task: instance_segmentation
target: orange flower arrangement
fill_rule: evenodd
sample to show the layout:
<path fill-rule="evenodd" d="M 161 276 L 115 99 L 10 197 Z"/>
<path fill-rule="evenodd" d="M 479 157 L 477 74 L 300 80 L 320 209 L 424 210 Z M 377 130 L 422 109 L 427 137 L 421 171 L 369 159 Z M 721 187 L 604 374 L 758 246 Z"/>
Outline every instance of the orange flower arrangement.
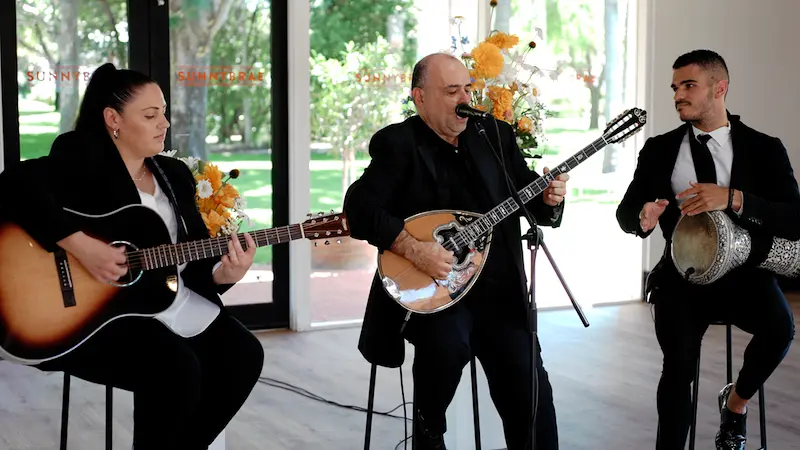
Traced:
<path fill-rule="evenodd" d="M 548 114 L 544 105 L 539 99 L 540 91 L 532 80 L 534 76 L 543 76 L 544 71 L 538 67 L 527 62 L 526 58 L 537 46 L 534 41 L 525 42 L 522 46 L 518 35 L 493 30 L 485 39 L 469 50 L 464 47 L 469 44 L 468 38 L 461 35 L 461 26 L 465 18 L 457 15 L 451 22 L 458 27 L 458 36 L 451 36 L 452 43 L 450 49 L 451 53 L 459 56 L 468 69 L 472 78 L 472 93 L 471 106 L 489 112 L 497 119 L 509 123 L 515 131 L 517 146 L 526 158 L 541 158 L 541 151 L 534 153 L 539 147 L 540 141 L 543 137 L 543 121 Z M 403 98 L 403 113 L 406 117 L 415 114 L 412 97 Z M 536 29 L 538 37 L 542 38 L 541 30 Z M 497 2 L 492 0 L 489 5 L 496 6 Z"/>
<path fill-rule="evenodd" d="M 248 217 L 244 212 L 247 203 L 234 186 L 227 181 L 238 178 L 240 173 L 238 169 L 234 169 L 227 173 L 222 172 L 215 164 L 192 157 L 178 158 L 186 164 L 192 172 L 197 183 L 197 187 L 195 197 L 198 208 L 211 237 L 236 234 L 243 219 L 249 221 Z M 168 156 L 174 156 L 175 150 L 163 153 Z"/>
<path fill-rule="evenodd" d="M 498 31 L 494 31 L 470 52 L 462 51 L 462 59 L 470 71 L 473 81 L 472 106 L 488 111 L 498 120 L 503 120 L 510 124 L 514 130 L 518 146 L 526 157 L 537 158 L 541 154 L 534 154 L 531 150 L 539 148 L 539 141 L 543 134 L 543 120 L 547 114 L 545 108 L 539 99 L 539 91 L 531 81 L 534 75 L 541 75 L 542 71 L 537 67 L 526 63 L 525 58 L 537 45 L 532 41 L 525 44 L 525 48 L 519 52 L 514 50 L 520 43 L 519 36 Z"/>

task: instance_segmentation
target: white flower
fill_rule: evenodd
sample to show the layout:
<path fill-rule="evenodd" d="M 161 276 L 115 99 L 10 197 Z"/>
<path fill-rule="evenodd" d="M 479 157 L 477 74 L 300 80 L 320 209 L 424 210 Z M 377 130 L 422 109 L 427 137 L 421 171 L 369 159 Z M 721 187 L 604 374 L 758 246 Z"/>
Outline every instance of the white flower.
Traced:
<path fill-rule="evenodd" d="M 516 137 L 516 142 L 518 146 L 521 146 L 523 143 L 522 138 L 520 137 Z"/>
<path fill-rule="evenodd" d="M 222 226 L 221 228 L 222 232 L 226 235 L 231 235 L 237 233 L 239 228 L 237 224 L 236 223 L 232 221 L 228 221 L 228 223 L 227 224 Z"/>
<path fill-rule="evenodd" d="M 202 199 L 206 199 L 210 197 L 213 193 L 213 188 L 211 184 L 208 180 L 199 180 L 197 186 L 197 190 L 198 196 Z"/>
<path fill-rule="evenodd" d="M 254 224 L 253 223 L 250 217 L 245 213 L 241 211 L 238 211 L 237 214 L 237 219 L 242 220 L 246 220 L 248 224 L 248 226 L 252 226 Z"/>
<path fill-rule="evenodd" d="M 503 68 L 502 72 L 497 78 L 497 83 L 501 85 L 511 85 L 517 80 L 518 72 L 511 64 L 506 64 Z"/>
<path fill-rule="evenodd" d="M 243 197 L 237 197 L 234 202 L 234 207 L 237 211 L 241 211 L 245 209 L 246 209 L 247 205 L 246 199 Z"/>
<path fill-rule="evenodd" d="M 525 95 L 525 100 L 530 108 L 533 109 L 535 108 L 537 102 L 535 96 L 531 94 L 530 94 L 526 96 Z"/>
<path fill-rule="evenodd" d="M 174 157 L 174 156 L 177 152 L 177 150 L 166 150 L 161 152 L 161 155 L 169 157 Z"/>
<path fill-rule="evenodd" d="M 196 172 L 199 168 L 199 164 L 201 160 L 196 157 L 191 156 L 184 158 L 180 158 L 189 168 L 191 171 Z"/>

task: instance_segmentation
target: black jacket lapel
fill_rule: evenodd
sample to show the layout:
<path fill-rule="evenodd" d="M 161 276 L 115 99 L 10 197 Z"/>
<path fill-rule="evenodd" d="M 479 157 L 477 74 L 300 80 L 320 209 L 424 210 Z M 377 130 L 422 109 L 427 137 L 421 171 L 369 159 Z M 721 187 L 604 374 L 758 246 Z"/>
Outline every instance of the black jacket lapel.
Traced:
<path fill-rule="evenodd" d="M 746 155 L 746 149 L 749 144 L 747 137 L 740 123 L 738 115 L 732 115 L 728 114 L 728 118 L 731 125 L 731 141 L 733 153 L 731 172 L 730 186 L 738 189 L 744 191 L 750 190 L 749 182 L 749 178 L 745 176 L 745 169 L 747 164 Z"/>
<path fill-rule="evenodd" d="M 460 137 L 480 175 L 480 180 L 475 181 L 486 188 L 493 208 L 510 197 L 511 195 L 498 159 L 493 153 L 492 149 L 485 143 L 471 119 L 467 128 Z M 520 246 L 518 242 L 521 237 L 511 221 L 518 220 L 516 214 L 506 219 L 496 226 L 501 228 L 511 255 L 518 255 Z M 510 150 L 500 146 L 505 143 L 494 141 L 491 136 L 497 136 L 486 131 L 496 151 L 504 155 Z M 524 292 L 526 288 L 524 269 L 520 258 L 515 257 L 513 261 L 522 275 L 521 280 Z M 507 164 L 506 168 L 517 190 L 524 188 L 514 178 L 510 168 Z M 511 145 L 507 141 L 505 145 Z"/>
<path fill-rule="evenodd" d="M 492 153 L 491 149 L 487 145 L 483 145 L 483 138 L 479 134 L 471 118 L 465 131 L 461 134 L 459 138 L 462 144 L 466 147 L 468 155 L 472 158 L 474 164 L 477 168 L 484 186 L 488 189 L 488 194 L 493 206 L 497 205 L 510 196 L 510 193 L 501 193 L 498 181 L 502 181 L 503 174 L 501 172 L 498 161 Z M 499 151 L 498 142 L 492 142 L 492 145 Z M 522 186 L 517 186 L 517 188 L 522 188 Z M 505 186 L 504 181 L 501 185 Z"/>

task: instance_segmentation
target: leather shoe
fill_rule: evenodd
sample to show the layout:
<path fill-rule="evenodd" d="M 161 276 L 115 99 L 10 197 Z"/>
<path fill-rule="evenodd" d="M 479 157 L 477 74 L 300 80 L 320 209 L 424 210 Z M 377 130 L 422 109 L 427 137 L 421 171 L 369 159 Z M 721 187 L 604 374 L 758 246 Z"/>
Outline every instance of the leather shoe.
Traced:
<path fill-rule="evenodd" d="M 417 417 L 418 421 L 417 426 L 417 436 L 413 436 L 414 442 L 414 448 L 417 450 L 447 450 L 444 441 L 443 433 L 432 430 L 430 424 L 426 423 L 421 412 L 417 411 Z"/>
<path fill-rule="evenodd" d="M 434 436 L 430 436 L 423 433 L 419 436 L 415 447 L 419 450 L 447 450 L 445 444 L 444 440 L 443 435 Z"/>
<path fill-rule="evenodd" d="M 727 401 L 735 385 L 731 382 L 721 390 L 718 396 L 718 403 L 721 417 L 720 428 L 715 437 L 716 450 L 744 450 L 746 441 L 746 421 L 747 411 L 743 414 L 739 414 L 732 411 L 727 408 Z"/>

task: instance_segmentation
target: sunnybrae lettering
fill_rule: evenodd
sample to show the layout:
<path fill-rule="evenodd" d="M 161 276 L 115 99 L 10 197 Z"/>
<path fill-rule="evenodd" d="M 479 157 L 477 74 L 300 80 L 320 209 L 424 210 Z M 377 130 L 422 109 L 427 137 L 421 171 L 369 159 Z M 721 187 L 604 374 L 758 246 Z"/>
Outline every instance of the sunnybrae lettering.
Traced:
<path fill-rule="evenodd" d="M 411 81 L 411 75 L 406 73 L 371 73 L 368 71 L 360 71 L 355 74 L 355 78 L 357 82 L 370 83 L 406 83 Z"/>
<path fill-rule="evenodd" d="M 90 72 L 58 70 L 54 71 L 28 71 L 26 74 L 28 82 L 38 81 L 42 82 L 47 81 L 55 82 L 56 81 L 88 81 L 91 75 Z"/>
<path fill-rule="evenodd" d="M 265 72 L 256 68 L 250 67 L 220 66 L 194 67 L 195 66 L 180 66 L 176 74 L 176 78 L 179 84 L 190 86 L 207 85 L 227 86 L 238 85 L 254 85 L 263 83 L 265 80 Z"/>

